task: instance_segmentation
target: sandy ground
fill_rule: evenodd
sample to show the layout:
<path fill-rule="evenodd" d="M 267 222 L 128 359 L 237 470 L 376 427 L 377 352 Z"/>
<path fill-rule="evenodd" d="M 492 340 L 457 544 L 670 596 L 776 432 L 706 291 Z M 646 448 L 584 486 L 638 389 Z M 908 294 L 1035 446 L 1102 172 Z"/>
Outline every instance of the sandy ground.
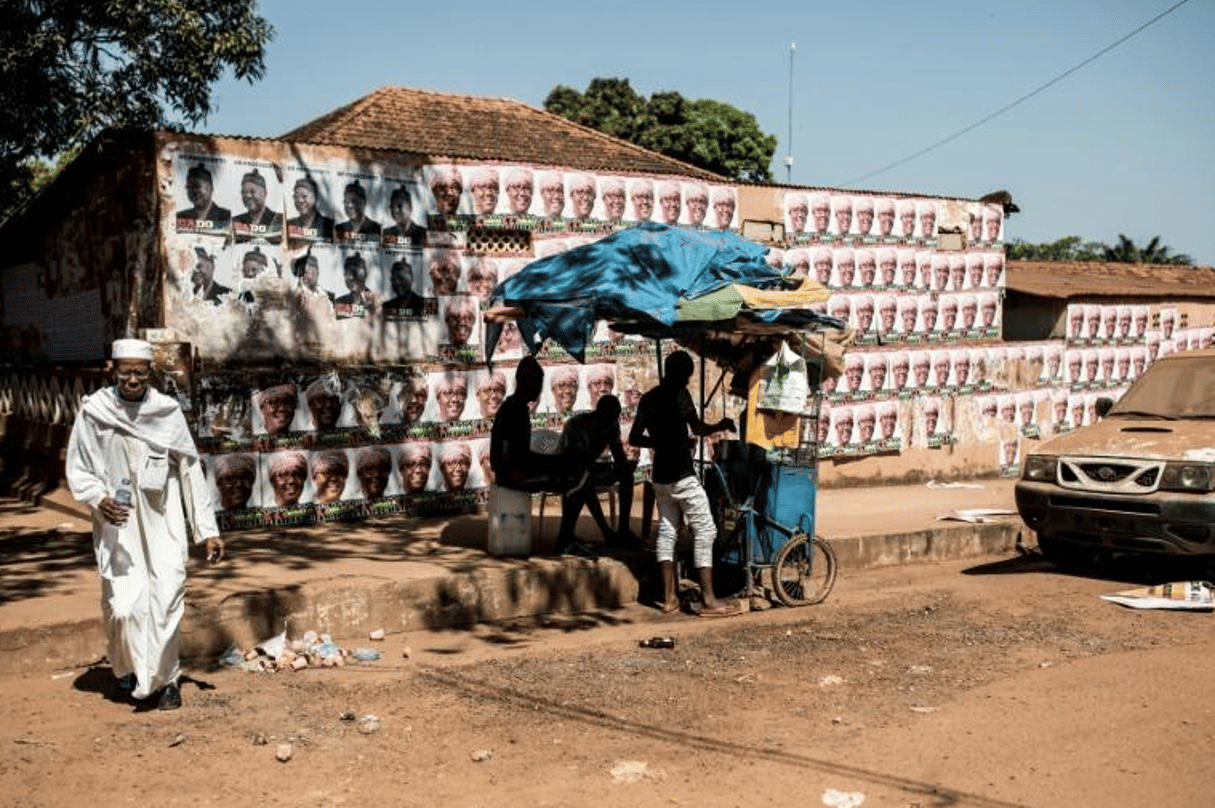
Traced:
<path fill-rule="evenodd" d="M 181 712 L 153 712 L 118 699 L 105 665 L 0 680 L 0 805 L 190 805 L 699 806 L 822 805 L 830 790 L 863 795 L 864 806 L 1211 806 L 1215 798 L 1215 615 L 1134 611 L 1101 601 L 1097 595 L 1125 588 L 1139 571 L 1128 566 L 1103 576 L 1064 575 L 1040 559 L 1013 559 L 890 569 L 842 577 L 826 604 L 711 621 L 683 615 L 661 619 L 647 607 L 442 633 L 387 637 L 381 661 L 347 669 L 264 675 L 192 666 Z M 344 711 L 379 717 L 379 730 L 365 735 Z M 675 649 L 639 648 L 640 638 L 674 635 Z M 292 760 L 280 764 L 274 754 L 281 743 L 291 743 Z"/>

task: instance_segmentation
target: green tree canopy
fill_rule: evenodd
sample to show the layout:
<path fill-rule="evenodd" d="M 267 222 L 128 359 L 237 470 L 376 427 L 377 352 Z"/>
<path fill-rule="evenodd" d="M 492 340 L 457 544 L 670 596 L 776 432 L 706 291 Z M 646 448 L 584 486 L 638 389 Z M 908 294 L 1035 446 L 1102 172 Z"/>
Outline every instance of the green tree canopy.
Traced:
<path fill-rule="evenodd" d="M 762 132 L 754 115 L 713 99 L 688 100 L 677 92 L 655 92 L 648 100 L 633 90 L 627 78 L 594 78 L 583 93 L 564 85 L 555 86 L 546 99 L 545 109 L 575 122 L 730 178 L 748 181 L 771 181 L 770 164 L 777 145 L 777 137 Z"/>
<path fill-rule="evenodd" d="M 1085 241 L 1079 236 L 1068 236 L 1053 242 L 1033 243 L 1018 239 L 1011 240 L 1006 247 L 1006 255 L 1011 260 L 1040 261 L 1100 261 L 1111 262 L 1168 264 L 1193 266 L 1193 258 L 1184 254 L 1174 254 L 1170 248 L 1161 244 L 1159 236 L 1153 237 L 1149 243 L 1141 248 L 1134 244 L 1133 240 L 1120 233 L 1118 243 L 1112 246 L 1096 241 Z"/>
<path fill-rule="evenodd" d="M 105 127 L 164 127 L 202 122 L 211 110 L 211 87 L 229 67 L 238 78 L 252 82 L 264 77 L 264 49 L 274 30 L 256 11 L 256 0 L 8 0 L 0 0 L 0 107 L 6 112 L 0 119 L 0 211 L 9 212 L 32 194 L 35 177 L 46 166 L 41 161 L 82 145 Z"/>

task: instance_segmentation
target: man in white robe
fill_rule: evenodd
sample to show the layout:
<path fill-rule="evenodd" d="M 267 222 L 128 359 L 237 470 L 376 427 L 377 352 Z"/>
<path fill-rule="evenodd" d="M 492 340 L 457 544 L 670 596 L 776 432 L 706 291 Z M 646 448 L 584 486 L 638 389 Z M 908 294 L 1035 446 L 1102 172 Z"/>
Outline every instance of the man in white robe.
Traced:
<path fill-rule="evenodd" d="M 94 546 L 102 587 L 102 608 L 108 635 L 108 657 L 122 688 L 130 690 L 133 698 L 142 699 L 159 692 L 159 709 L 180 708 L 179 628 L 184 609 L 187 552 L 190 535 L 197 544 L 205 541 L 209 560 L 218 561 L 224 552 L 198 454 L 177 401 L 149 387 L 153 346 L 141 340 L 122 339 L 114 342 L 112 353 L 115 384 L 84 398 L 68 443 L 65 475 L 74 498 L 92 509 Z"/>

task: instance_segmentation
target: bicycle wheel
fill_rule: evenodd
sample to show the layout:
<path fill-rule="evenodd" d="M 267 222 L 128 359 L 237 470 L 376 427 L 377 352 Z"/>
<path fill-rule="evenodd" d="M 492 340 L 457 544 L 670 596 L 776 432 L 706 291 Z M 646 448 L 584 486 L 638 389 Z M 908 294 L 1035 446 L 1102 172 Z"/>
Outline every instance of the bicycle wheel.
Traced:
<path fill-rule="evenodd" d="M 830 593 L 834 585 L 837 571 L 837 563 L 833 549 L 826 541 L 818 537 L 810 537 L 803 533 L 795 533 L 781 549 L 774 563 L 772 577 L 776 595 L 783 604 L 791 607 L 821 603 Z"/>

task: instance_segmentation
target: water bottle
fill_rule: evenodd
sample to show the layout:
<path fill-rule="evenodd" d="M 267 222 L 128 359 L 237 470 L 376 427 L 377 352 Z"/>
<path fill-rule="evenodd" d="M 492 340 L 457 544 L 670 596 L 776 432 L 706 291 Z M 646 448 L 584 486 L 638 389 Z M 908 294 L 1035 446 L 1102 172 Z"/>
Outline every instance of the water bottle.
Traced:
<path fill-rule="evenodd" d="M 132 507 L 133 497 L 131 482 L 129 478 L 123 478 L 116 489 L 114 498 L 116 503 L 121 507 L 128 509 Z"/>

